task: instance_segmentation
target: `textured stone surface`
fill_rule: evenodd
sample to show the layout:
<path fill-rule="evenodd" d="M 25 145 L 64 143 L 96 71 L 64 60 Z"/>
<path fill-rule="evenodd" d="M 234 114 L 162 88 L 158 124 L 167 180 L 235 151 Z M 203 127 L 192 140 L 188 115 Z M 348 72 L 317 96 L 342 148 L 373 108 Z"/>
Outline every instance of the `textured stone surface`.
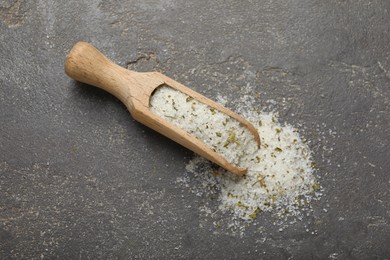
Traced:
<path fill-rule="evenodd" d="M 0 0 L 0 259 L 60 258 L 73 259 L 79 258 L 162 259 L 166 258 L 217 259 L 237 258 L 246 259 L 309 259 L 313 258 L 354 259 L 382 259 L 390 257 L 390 101 L 390 1 L 341 0 L 323 1 L 178 1 L 174 0 L 114 1 L 46 1 Z M 276 227 L 264 225 L 260 236 L 257 227 L 249 227 L 243 238 L 216 229 L 211 220 L 199 213 L 200 199 L 174 184 L 192 153 L 135 122 L 120 102 L 102 91 L 71 81 L 63 72 L 64 57 L 75 42 L 81 40 L 90 42 L 118 64 L 140 71 L 157 70 L 212 98 L 221 93 L 233 101 L 249 83 L 260 91 L 259 105 L 272 98 L 283 121 L 302 125 L 314 151 L 325 195 L 315 208 L 309 228 L 315 233 L 306 232 L 306 223 L 295 223 L 280 233 Z M 320 138 L 315 133 L 330 130 L 337 133 Z M 267 216 L 262 216 L 257 222 L 267 224 Z"/>

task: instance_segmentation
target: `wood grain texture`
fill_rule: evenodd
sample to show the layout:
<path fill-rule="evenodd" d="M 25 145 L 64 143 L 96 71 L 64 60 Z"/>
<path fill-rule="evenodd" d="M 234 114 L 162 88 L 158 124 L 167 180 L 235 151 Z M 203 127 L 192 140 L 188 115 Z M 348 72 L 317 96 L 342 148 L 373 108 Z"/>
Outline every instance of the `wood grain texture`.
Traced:
<path fill-rule="evenodd" d="M 238 175 L 244 175 L 247 171 L 247 169 L 234 166 L 227 161 L 219 154 L 215 152 L 207 145 L 187 132 L 163 119 L 149 110 L 149 106 L 150 98 L 154 90 L 160 86 L 166 85 L 194 98 L 195 99 L 230 116 L 238 121 L 252 133 L 259 147 L 260 147 L 260 138 L 258 133 L 251 123 L 230 110 L 183 85 L 158 72 L 152 72 L 140 73 L 125 69 L 113 63 L 95 48 L 91 45 L 85 42 L 78 42 L 71 50 L 66 59 L 65 64 L 65 71 L 68 76 L 78 81 L 101 88 L 115 96 L 125 104 L 134 119 L 198 154 L 228 170 Z"/>

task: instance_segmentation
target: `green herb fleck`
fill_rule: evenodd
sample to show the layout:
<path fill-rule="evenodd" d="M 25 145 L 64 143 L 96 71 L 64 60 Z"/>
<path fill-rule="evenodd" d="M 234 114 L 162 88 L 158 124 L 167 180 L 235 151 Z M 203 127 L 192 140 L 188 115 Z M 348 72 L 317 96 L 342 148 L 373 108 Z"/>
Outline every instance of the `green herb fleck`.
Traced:
<path fill-rule="evenodd" d="M 280 152 L 284 151 L 280 148 L 278 147 L 277 147 L 276 146 L 275 151 Z"/>
<path fill-rule="evenodd" d="M 319 184 L 317 183 L 312 186 L 312 187 L 314 191 L 319 191 L 321 188 Z"/>
<path fill-rule="evenodd" d="M 189 96 L 186 98 L 186 102 L 191 102 L 189 101 L 193 100 L 193 97 Z"/>
<path fill-rule="evenodd" d="M 237 143 L 235 144 L 239 145 L 241 144 L 236 140 L 236 136 L 234 132 L 230 132 L 230 133 L 224 145 L 225 148 L 229 146 L 228 145 L 232 143 Z"/>
<path fill-rule="evenodd" d="M 298 207 L 301 207 L 302 205 L 301 198 L 302 200 L 301 195 L 298 195 L 297 199 L 298 205 Z"/>
<path fill-rule="evenodd" d="M 175 102 L 172 98 L 172 106 L 174 110 L 178 111 L 178 110 L 175 106 Z"/>
<path fill-rule="evenodd" d="M 228 197 L 237 198 L 239 197 L 236 195 L 231 194 L 233 193 L 228 192 L 227 195 Z"/>
<path fill-rule="evenodd" d="M 315 162 L 311 162 L 311 167 L 315 169 L 317 169 L 318 168 L 316 163 Z"/>
<path fill-rule="evenodd" d="M 249 213 L 249 217 L 252 217 L 250 218 L 255 219 L 256 218 L 258 213 L 261 213 L 261 211 L 259 207 L 257 207 L 250 215 Z"/>
<path fill-rule="evenodd" d="M 242 207 L 246 209 L 250 208 L 248 207 L 250 206 L 247 206 L 240 201 L 238 201 L 237 204 L 237 206 Z"/>
<path fill-rule="evenodd" d="M 231 142 L 235 141 L 236 136 L 234 132 L 231 132 L 230 135 L 229 135 L 227 140 Z"/>
<path fill-rule="evenodd" d="M 198 131 L 202 133 L 204 132 L 198 127 L 196 127 L 196 131 Z"/>

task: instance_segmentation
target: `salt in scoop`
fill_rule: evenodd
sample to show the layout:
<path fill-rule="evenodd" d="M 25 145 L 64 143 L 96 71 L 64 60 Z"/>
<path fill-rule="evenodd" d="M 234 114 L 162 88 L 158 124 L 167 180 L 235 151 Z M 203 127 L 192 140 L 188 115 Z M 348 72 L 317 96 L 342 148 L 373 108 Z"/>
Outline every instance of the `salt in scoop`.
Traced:
<path fill-rule="evenodd" d="M 239 167 L 230 163 L 222 156 L 200 140 L 184 130 L 161 117 L 150 111 L 150 99 L 156 89 L 162 86 L 167 86 L 185 94 L 198 101 L 238 121 L 242 127 L 247 128 L 252 135 L 259 148 L 260 146 L 260 138 L 258 133 L 251 123 L 242 117 L 228 109 L 166 76 L 158 72 L 137 72 L 126 69 L 112 62 L 94 47 L 88 43 L 84 42 L 77 42 L 66 57 L 65 66 L 65 71 L 68 76 L 78 81 L 98 87 L 112 94 L 125 104 L 130 113 L 134 119 L 198 154 L 213 162 L 229 171 L 238 175 L 244 175 L 248 169 Z"/>

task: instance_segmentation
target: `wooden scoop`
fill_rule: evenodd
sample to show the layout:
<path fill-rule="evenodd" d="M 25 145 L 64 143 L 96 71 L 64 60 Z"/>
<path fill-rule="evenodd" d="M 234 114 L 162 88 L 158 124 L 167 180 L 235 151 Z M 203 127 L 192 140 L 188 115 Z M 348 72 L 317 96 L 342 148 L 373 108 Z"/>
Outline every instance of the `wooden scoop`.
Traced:
<path fill-rule="evenodd" d="M 181 84 L 157 72 L 138 73 L 121 67 L 112 62 L 90 44 L 83 42 L 78 42 L 71 50 L 66 59 L 65 64 L 65 71 L 67 75 L 74 79 L 84 83 L 98 87 L 105 90 L 115 96 L 124 103 L 135 120 L 151 128 L 187 148 L 226 169 L 238 175 L 244 175 L 247 171 L 247 169 L 234 166 L 200 140 L 196 138 L 184 130 L 168 122 L 159 116 L 149 110 L 149 101 L 153 91 L 160 86 L 166 85 L 183 93 L 237 120 L 253 134 L 255 140 L 260 148 L 260 139 L 256 130 L 248 121 L 226 108 Z"/>

